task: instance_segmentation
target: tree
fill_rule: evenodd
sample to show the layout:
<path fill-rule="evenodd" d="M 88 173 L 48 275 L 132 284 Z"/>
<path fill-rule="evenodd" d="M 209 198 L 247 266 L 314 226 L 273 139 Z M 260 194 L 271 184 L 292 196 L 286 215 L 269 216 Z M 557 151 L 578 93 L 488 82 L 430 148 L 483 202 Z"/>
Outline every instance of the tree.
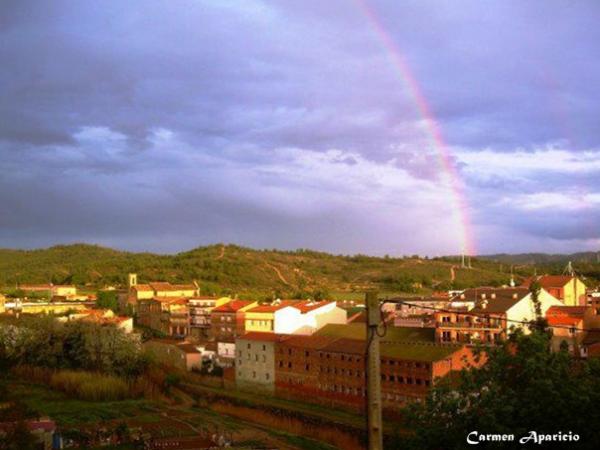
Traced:
<path fill-rule="evenodd" d="M 409 448 L 420 449 L 461 449 L 466 447 L 466 435 L 471 432 L 502 434 L 514 434 L 517 438 L 533 431 L 540 433 L 574 432 L 581 437 L 576 448 L 595 448 L 600 440 L 600 411 L 597 405 L 600 400 L 600 361 L 581 362 L 573 359 L 568 352 L 562 351 L 554 353 L 550 351 L 550 333 L 536 328 L 528 336 L 517 330 L 507 342 L 500 346 L 489 350 L 487 363 L 480 369 L 462 371 L 455 384 L 447 380 L 436 385 L 424 403 L 410 405 L 405 412 L 407 428 L 415 431 L 402 443 Z"/>

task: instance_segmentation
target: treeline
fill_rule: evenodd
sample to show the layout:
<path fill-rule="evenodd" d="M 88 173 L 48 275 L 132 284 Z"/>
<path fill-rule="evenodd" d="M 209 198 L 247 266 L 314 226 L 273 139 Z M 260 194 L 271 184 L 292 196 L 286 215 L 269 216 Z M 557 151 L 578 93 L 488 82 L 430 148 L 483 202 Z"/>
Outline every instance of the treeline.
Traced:
<path fill-rule="evenodd" d="M 466 270 L 457 269 L 451 284 L 451 267 L 460 265 L 458 257 L 424 259 L 417 255 L 396 258 L 361 255 L 347 256 L 330 254 L 302 249 L 295 251 L 257 250 L 231 245 L 214 245 L 172 255 L 124 252 L 92 245 L 77 244 L 27 251 L 0 249 L 0 287 L 5 291 L 21 283 L 53 282 L 58 284 L 69 283 L 92 289 L 108 286 L 126 286 L 127 273 L 136 272 L 140 282 L 155 280 L 185 283 L 195 280 L 200 284 L 203 295 L 238 295 L 257 300 L 280 295 L 285 297 L 314 292 L 363 292 L 367 288 L 405 292 L 427 293 L 430 289 L 442 289 L 449 286 L 455 287 L 504 284 L 509 281 L 509 265 L 472 258 L 472 269 Z M 519 269 L 522 276 L 530 275 L 534 270 Z"/>

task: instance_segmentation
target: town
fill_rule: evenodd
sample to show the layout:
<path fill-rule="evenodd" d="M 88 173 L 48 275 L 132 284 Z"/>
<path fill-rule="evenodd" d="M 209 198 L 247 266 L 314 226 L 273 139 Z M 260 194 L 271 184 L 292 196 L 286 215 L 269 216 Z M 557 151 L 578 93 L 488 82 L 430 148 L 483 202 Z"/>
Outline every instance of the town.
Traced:
<path fill-rule="evenodd" d="M 2 355 L 14 355 L 14 330 L 29 326 L 32 318 L 47 318 L 63 325 L 82 323 L 103 329 L 116 330 L 164 371 L 164 376 L 175 381 L 172 389 L 163 389 L 163 396 L 194 398 L 205 394 L 211 399 L 211 389 L 295 402 L 363 416 L 368 406 L 366 361 L 368 342 L 366 301 L 352 300 L 270 298 L 260 301 L 228 296 L 200 296 L 201 286 L 194 279 L 183 285 L 160 280 L 140 279 L 136 273 L 128 273 L 126 287 L 110 286 L 93 292 L 80 290 L 79 286 L 52 284 L 18 284 L 0 296 Z M 574 273 L 562 275 L 541 275 L 522 277 L 518 284 L 512 274 L 504 286 L 477 286 L 460 290 L 434 291 L 428 296 L 409 295 L 380 298 L 381 325 L 380 348 L 380 390 L 382 411 L 387 419 L 399 419 L 403 408 L 426 400 L 433 387 L 459 373 L 484 367 L 488 350 L 504 343 L 519 330 L 528 334 L 531 325 L 542 318 L 552 330 L 551 347 L 554 352 L 567 351 L 574 359 L 600 358 L 600 293 Z M 87 442 L 102 445 L 142 442 L 149 448 L 212 448 L 236 445 L 224 435 L 191 432 L 164 437 L 138 426 L 126 436 L 108 429 L 102 436 L 86 436 Z M 83 441 L 55 422 L 50 415 L 26 420 L 26 427 L 46 449 L 80 447 Z M 16 358 L 13 362 L 13 374 L 23 374 L 32 369 L 30 362 Z M 0 431 L 10 429 L 10 422 L 0 423 Z M 329 444 L 340 445 L 333 438 Z"/>

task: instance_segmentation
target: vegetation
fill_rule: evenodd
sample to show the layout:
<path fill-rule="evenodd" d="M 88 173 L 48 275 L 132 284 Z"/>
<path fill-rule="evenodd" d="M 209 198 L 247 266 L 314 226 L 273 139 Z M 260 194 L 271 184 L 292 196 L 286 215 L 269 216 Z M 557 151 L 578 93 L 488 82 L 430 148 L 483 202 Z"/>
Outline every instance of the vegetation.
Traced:
<path fill-rule="evenodd" d="M 13 287 L 18 283 L 69 282 L 82 286 L 101 288 L 108 286 L 125 286 L 128 272 L 137 272 L 139 282 L 161 280 L 177 283 L 188 283 L 192 280 L 198 281 L 204 294 L 235 294 L 257 300 L 276 297 L 317 298 L 336 296 L 376 287 L 382 292 L 424 294 L 432 291 L 481 285 L 499 285 L 508 283 L 510 277 L 508 264 L 473 258 L 472 269 L 460 269 L 460 257 L 449 257 L 428 259 L 416 256 L 395 258 L 358 255 L 351 256 L 335 255 L 302 249 L 294 251 L 257 250 L 231 245 L 212 245 L 173 255 L 123 252 L 97 246 L 78 244 L 38 250 L 14 250 L 0 249 L 0 286 Z M 517 275 L 527 276 L 533 273 L 531 266 L 517 270 Z M 101 293 L 101 302 L 111 305 L 114 301 L 109 294 Z"/>
<path fill-rule="evenodd" d="M 82 400 L 93 401 L 111 401 L 122 400 L 131 397 L 129 386 L 123 379 L 112 375 L 107 375 L 96 373 L 66 370 L 62 370 L 53 374 L 50 380 L 50 386 L 55 389 L 62 391 L 72 396 Z"/>
<path fill-rule="evenodd" d="M 581 436 L 576 448 L 596 448 L 600 438 L 600 430 L 594 425 L 600 423 L 600 411 L 597 406 L 600 399 L 600 361 L 594 358 L 584 362 L 572 358 L 566 351 L 555 353 L 550 351 L 550 333 L 536 326 L 531 334 L 515 333 L 505 345 L 489 350 L 487 363 L 482 369 L 462 372 L 456 383 L 445 382 L 437 385 L 431 392 L 425 403 L 410 405 L 405 414 L 407 428 L 415 431 L 407 442 L 402 442 L 403 448 L 428 449 L 461 449 L 466 447 L 466 435 L 475 430 L 482 434 L 512 434 L 516 436 L 515 448 L 519 448 L 517 440 L 533 431 L 545 434 L 565 433 L 572 432 Z M 559 442 L 553 445 L 547 443 L 544 448 L 561 448 L 573 446 Z"/>
<path fill-rule="evenodd" d="M 45 368 L 84 370 L 112 374 L 132 379 L 144 372 L 149 362 L 145 354 L 141 352 L 138 345 L 120 329 L 112 326 L 103 326 L 79 321 L 60 323 L 53 316 L 22 317 L 17 323 L 0 326 L 0 361 L 7 365 L 14 366 L 23 364 Z"/>

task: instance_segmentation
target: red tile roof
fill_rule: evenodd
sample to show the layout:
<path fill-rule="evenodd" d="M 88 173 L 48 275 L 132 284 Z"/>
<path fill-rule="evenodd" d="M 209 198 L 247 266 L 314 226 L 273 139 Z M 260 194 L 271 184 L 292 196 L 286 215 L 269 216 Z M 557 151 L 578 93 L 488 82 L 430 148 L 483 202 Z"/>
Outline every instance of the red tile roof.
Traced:
<path fill-rule="evenodd" d="M 255 341 L 280 342 L 290 337 L 290 335 L 265 332 L 249 332 L 238 338 L 239 339 Z"/>
<path fill-rule="evenodd" d="M 583 306 L 552 306 L 546 311 L 546 316 L 549 325 L 575 326 L 581 323 L 585 314 L 587 307 Z"/>
<path fill-rule="evenodd" d="M 321 301 L 317 302 L 309 300 L 305 301 L 298 302 L 292 306 L 295 306 L 293 307 L 300 310 L 303 314 L 314 310 L 322 307 L 331 303 L 335 303 L 336 302 L 328 301 Z"/>
<path fill-rule="evenodd" d="M 251 304 L 251 301 L 239 300 L 233 300 L 225 304 L 215 308 L 211 311 L 214 313 L 233 313 Z"/>
<path fill-rule="evenodd" d="M 266 313 L 270 312 L 274 312 L 289 306 L 293 306 L 298 301 L 290 300 L 282 300 L 281 302 L 269 304 L 259 305 L 247 311 L 248 312 Z"/>
<path fill-rule="evenodd" d="M 562 288 L 575 277 L 567 275 L 542 275 L 544 276 L 532 277 L 528 278 L 523 281 L 522 286 L 529 287 L 534 280 L 537 280 L 541 287 L 545 289 L 556 288 Z"/>

